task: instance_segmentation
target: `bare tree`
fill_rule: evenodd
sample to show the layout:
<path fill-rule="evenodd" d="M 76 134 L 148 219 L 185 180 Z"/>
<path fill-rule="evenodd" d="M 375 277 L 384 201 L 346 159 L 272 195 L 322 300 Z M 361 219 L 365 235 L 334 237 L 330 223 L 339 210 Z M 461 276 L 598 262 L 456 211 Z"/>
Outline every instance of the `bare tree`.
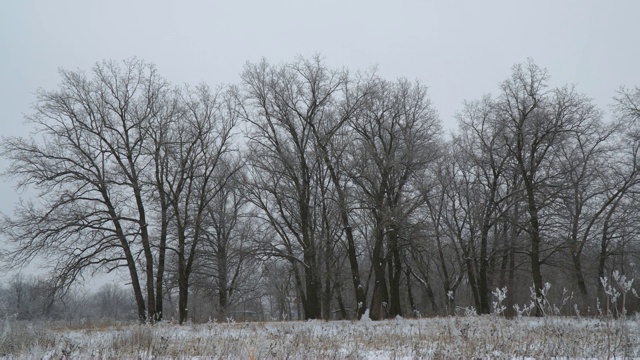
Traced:
<path fill-rule="evenodd" d="M 94 292 L 89 298 L 91 304 L 94 309 L 90 309 L 94 316 L 98 316 L 102 319 L 111 319 L 118 320 L 129 319 L 131 315 L 130 310 L 134 310 L 132 307 L 134 302 L 129 292 L 114 283 L 106 283 Z"/>
<path fill-rule="evenodd" d="M 249 164 L 251 168 L 250 199 L 277 233 L 282 245 L 266 244 L 266 253 L 284 258 L 292 262 L 295 281 L 304 308 L 305 318 L 319 318 L 322 313 L 320 299 L 322 285 L 319 241 L 316 232 L 320 219 L 315 210 L 317 185 L 316 180 L 322 161 L 316 154 L 314 147 L 313 125 L 319 127 L 323 123 L 328 102 L 333 93 L 337 92 L 343 80 L 341 74 L 329 71 L 317 61 L 302 60 L 280 66 L 271 66 L 264 61 L 258 64 L 248 64 L 242 76 L 247 104 L 245 118 L 251 125 Z M 304 271 L 301 275 L 299 267 Z"/>
<path fill-rule="evenodd" d="M 225 321 L 229 316 L 234 297 L 239 293 L 250 293 L 251 289 L 246 287 L 253 285 L 250 275 L 256 272 L 251 268 L 260 266 L 252 260 L 249 248 L 254 229 L 246 198 L 243 193 L 243 185 L 244 177 L 242 172 L 237 172 L 228 179 L 226 186 L 221 189 L 207 206 L 205 219 L 203 225 L 203 234 L 204 240 L 201 245 L 201 252 L 197 267 L 198 275 L 201 279 L 201 286 L 210 291 L 218 300 L 217 318 L 221 321 Z M 237 165 L 225 167 L 230 171 L 236 171 Z"/>
<path fill-rule="evenodd" d="M 555 165 L 559 160 L 562 145 L 574 138 L 576 134 L 584 133 L 586 127 L 590 126 L 599 114 L 585 96 L 576 93 L 572 87 L 547 89 L 549 76 L 546 70 L 540 68 L 530 60 L 526 63 L 515 65 L 511 77 L 501 84 L 501 94 L 496 103 L 497 114 L 504 130 L 504 142 L 513 161 L 513 170 L 522 181 L 522 198 L 527 210 L 528 220 L 527 231 L 530 237 L 530 257 L 532 274 L 536 295 L 540 300 L 543 296 L 543 282 L 541 268 L 545 257 L 544 250 L 550 248 L 549 238 L 554 233 L 544 225 L 553 223 L 544 221 L 553 212 L 552 208 L 559 199 L 559 194 L 565 186 L 562 179 L 566 170 Z M 542 315 L 542 310 L 538 305 L 537 314 Z"/>
<path fill-rule="evenodd" d="M 186 322 L 189 290 L 189 280 L 203 234 L 207 216 L 207 209 L 219 192 L 223 191 L 229 179 L 239 168 L 238 164 L 226 161 L 234 150 L 231 139 L 238 115 L 236 107 L 235 98 L 228 93 L 214 93 L 206 86 L 202 85 L 194 90 L 188 88 L 182 91 L 181 95 L 183 109 L 180 117 L 170 127 L 167 139 L 164 143 L 162 152 L 166 157 L 167 164 L 163 167 L 164 173 L 162 177 L 164 187 L 160 188 L 161 196 L 171 209 L 170 234 L 176 239 L 167 246 L 177 257 L 177 270 L 179 294 L 178 306 L 180 323 Z"/>
<path fill-rule="evenodd" d="M 363 315 L 367 308 L 366 294 L 361 279 L 356 243 L 353 230 L 349 204 L 351 200 L 349 196 L 350 189 L 353 185 L 349 178 L 348 159 L 347 153 L 349 149 L 350 138 L 347 125 L 348 121 L 366 104 L 368 98 L 372 93 L 372 84 L 371 77 L 361 75 L 352 80 L 344 73 L 340 85 L 341 95 L 340 100 L 332 93 L 323 94 L 318 92 L 326 78 L 326 70 L 321 69 L 322 65 L 316 58 L 316 62 L 306 62 L 307 71 L 317 75 L 308 79 L 312 82 L 311 95 L 317 102 L 330 110 L 323 110 L 323 116 L 320 122 L 309 122 L 316 149 L 328 174 L 329 183 L 325 188 L 320 177 L 318 181 L 322 188 L 322 201 L 324 207 L 327 200 L 331 201 L 335 204 L 340 223 L 346 239 L 345 246 L 349 263 L 351 279 L 354 288 L 358 320 Z M 328 281 L 324 286 L 330 289 Z M 328 236 L 329 242 L 333 236 Z"/>
<path fill-rule="evenodd" d="M 13 316 L 18 320 L 32 320 L 50 319 L 60 315 L 56 313 L 55 305 L 58 298 L 56 289 L 53 283 L 47 280 L 33 276 L 25 276 L 19 273 L 8 283 L 6 289 L 3 289 L 2 300 L 5 306 L 4 311 L 5 316 Z"/>
<path fill-rule="evenodd" d="M 439 121 L 426 95 L 426 87 L 418 83 L 412 84 L 405 80 L 390 82 L 380 79 L 376 79 L 375 87 L 364 106 L 355 114 L 349 124 L 356 135 L 352 152 L 353 156 L 351 179 L 358 187 L 361 194 L 361 207 L 368 209 L 373 229 L 371 258 L 374 275 L 374 285 L 371 303 L 371 319 L 380 319 L 401 314 L 400 299 L 400 281 L 402 273 L 401 241 L 402 237 L 402 228 L 411 213 L 419 206 L 419 202 L 413 202 L 414 191 L 412 181 L 419 174 L 438 156 L 437 146 L 440 129 Z M 390 282 L 387 288 L 387 268 Z"/>
<path fill-rule="evenodd" d="M 457 178 L 460 174 L 459 167 L 451 151 L 448 143 L 444 155 L 436 164 L 435 179 L 422 185 L 421 192 L 424 199 L 424 211 L 425 215 L 423 221 L 427 238 L 431 240 L 418 243 L 420 247 L 425 248 L 422 256 L 430 256 L 434 258 L 434 268 L 419 268 L 422 274 L 422 282 L 427 285 L 427 274 L 431 272 L 438 274 L 445 306 L 446 314 L 453 314 L 456 306 L 456 293 L 464 279 L 465 271 L 471 285 L 476 282 L 472 256 L 473 246 L 472 236 L 474 232 L 470 228 L 470 214 L 465 206 L 464 190 L 460 188 L 466 184 Z M 477 302 L 477 290 L 472 286 L 474 298 Z"/>
<path fill-rule="evenodd" d="M 609 275 L 612 269 L 622 270 L 624 266 L 624 260 L 619 265 L 611 264 L 607 265 L 615 255 L 622 258 L 633 250 L 628 244 L 638 233 L 637 203 L 638 199 L 638 192 L 637 187 L 640 182 L 639 174 L 640 136 L 640 88 L 636 87 L 632 89 L 621 87 L 614 98 L 613 110 L 616 117 L 615 125 L 618 130 L 612 140 L 615 150 L 612 156 L 608 157 L 599 171 L 601 186 L 605 190 L 601 196 L 602 207 L 600 208 L 601 224 L 596 223 L 594 227 L 598 226 L 598 262 L 596 279 L 599 297 L 606 301 L 603 285 L 600 280 Z"/>
<path fill-rule="evenodd" d="M 613 107 L 619 119 L 628 124 L 631 123 L 637 127 L 637 123 L 640 119 L 640 87 L 636 87 L 633 89 L 622 87 L 618 90 L 617 95 L 614 99 L 614 103 Z"/>
<path fill-rule="evenodd" d="M 467 262 L 467 269 L 478 312 L 484 314 L 490 313 L 490 292 L 491 280 L 489 275 L 490 265 L 497 253 L 490 253 L 490 235 L 499 223 L 503 212 L 507 209 L 505 205 L 510 196 L 509 187 L 505 183 L 508 179 L 505 173 L 509 164 L 509 159 L 505 144 L 502 140 L 502 131 L 495 113 L 491 97 L 485 97 L 481 100 L 465 103 L 464 110 L 459 114 L 460 134 L 453 140 L 456 148 L 456 158 L 464 173 L 459 179 L 464 182 L 466 189 L 460 196 L 468 197 L 464 205 L 468 205 L 469 220 L 472 224 L 468 233 L 471 238 L 479 238 L 479 252 L 475 255 L 475 246 L 462 246 L 465 251 L 465 258 L 476 263 Z"/>
<path fill-rule="evenodd" d="M 39 91 L 34 113 L 28 119 L 35 127 L 37 137 L 3 139 L 2 154 L 13 162 L 6 173 L 16 178 L 21 188 L 33 188 L 41 192 L 38 203 L 23 203 L 17 208 L 14 217 L 3 216 L 1 229 L 14 246 L 8 258 L 15 264 L 25 263 L 46 252 L 58 287 L 65 288 L 87 269 L 103 269 L 110 271 L 125 266 L 128 270 L 138 309 L 138 317 L 143 321 L 156 312 L 154 288 L 154 253 L 149 232 L 148 205 L 145 200 L 145 192 L 150 190 L 141 179 L 151 160 L 144 151 L 146 128 L 161 112 L 170 86 L 158 75 L 153 65 L 134 59 L 125 61 L 122 65 L 112 61 L 97 63 L 89 79 L 84 73 L 61 70 L 62 83 L 57 91 Z M 147 292 L 146 305 L 143 290 Z M 145 287 L 140 281 L 141 274 Z"/>
<path fill-rule="evenodd" d="M 181 103 L 177 89 L 172 91 L 172 96 L 165 100 L 164 114 L 153 118 L 144 135 L 146 139 L 145 146 L 146 152 L 152 159 L 153 169 L 144 173 L 144 183 L 152 190 L 147 193 L 147 198 L 154 206 L 150 209 L 151 216 L 159 229 L 157 235 L 157 266 L 155 284 L 155 293 L 156 306 L 155 321 L 162 321 L 165 312 L 164 305 L 165 292 L 167 251 L 170 223 L 172 216 L 171 205 L 165 190 L 168 186 L 166 176 L 169 171 L 169 159 L 171 154 L 169 150 L 170 136 L 175 123 L 179 121 L 184 112 Z"/>
<path fill-rule="evenodd" d="M 630 175 L 616 176 L 618 171 L 611 167 L 611 161 L 619 156 L 618 138 L 614 134 L 619 131 L 617 126 L 604 126 L 600 121 L 600 117 L 596 115 L 579 131 L 559 145 L 559 153 L 558 164 L 564 172 L 565 191 L 559 194 L 563 207 L 558 222 L 562 224 L 567 234 L 567 247 L 573 267 L 574 276 L 580 293 L 585 297 L 588 293 L 582 258 L 585 247 L 594 242 L 597 228 L 602 217 L 626 191 L 635 179 L 634 170 Z M 626 169 L 626 165 L 619 168 Z"/>

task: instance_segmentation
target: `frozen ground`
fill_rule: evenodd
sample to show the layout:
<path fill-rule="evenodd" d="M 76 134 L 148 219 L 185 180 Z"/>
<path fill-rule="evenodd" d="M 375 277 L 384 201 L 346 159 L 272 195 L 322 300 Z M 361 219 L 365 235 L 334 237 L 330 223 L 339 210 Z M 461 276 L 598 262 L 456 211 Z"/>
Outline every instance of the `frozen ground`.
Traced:
<path fill-rule="evenodd" d="M 174 324 L 101 326 L 88 324 L 78 327 L 64 326 L 60 324 L 32 324 L 4 320 L 0 335 L 0 357 L 5 358 L 40 358 L 49 359 L 72 358 L 117 358 L 156 359 L 160 358 L 305 359 L 315 358 L 332 359 L 358 359 L 471 358 L 547 358 L 554 357 L 577 358 L 629 358 L 640 357 L 640 328 L 638 320 L 588 319 L 550 317 L 544 318 L 518 318 L 511 320 L 493 316 L 480 317 L 454 317 L 413 320 L 392 320 L 376 322 L 322 321 L 294 322 L 208 324 L 179 326 Z"/>

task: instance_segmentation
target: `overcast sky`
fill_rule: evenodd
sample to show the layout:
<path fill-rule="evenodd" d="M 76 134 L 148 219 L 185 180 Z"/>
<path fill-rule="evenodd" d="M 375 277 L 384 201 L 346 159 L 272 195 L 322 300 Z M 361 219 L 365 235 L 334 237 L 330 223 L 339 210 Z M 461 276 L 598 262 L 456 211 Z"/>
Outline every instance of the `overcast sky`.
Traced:
<path fill-rule="evenodd" d="M 54 89 L 59 80 L 57 68 L 89 70 L 98 60 L 137 57 L 156 64 L 160 73 L 174 83 L 235 83 L 245 63 L 263 58 L 275 63 L 293 60 L 297 55 L 308 56 L 320 53 L 331 66 L 343 66 L 353 70 L 377 66 L 380 74 L 389 79 L 400 77 L 420 80 L 430 88 L 430 96 L 447 130 L 456 129 L 455 115 L 464 100 L 477 99 L 484 94 L 496 92 L 498 84 L 509 76 L 512 65 L 533 58 L 538 65 L 549 69 L 553 85 L 573 83 L 605 111 L 618 86 L 640 86 L 640 1 L 551 0 L 541 1 L 446 1 L 404 0 L 372 1 L 294 0 L 214 1 L 58 0 L 54 1 L 0 0 L 0 136 L 25 136 L 30 130 L 23 125 L 23 114 L 29 113 L 37 88 Z M 0 179 L 0 212 L 9 212 L 18 198 L 12 185 Z M 4 170 L 7 162 L 0 159 L 0 169 Z"/>

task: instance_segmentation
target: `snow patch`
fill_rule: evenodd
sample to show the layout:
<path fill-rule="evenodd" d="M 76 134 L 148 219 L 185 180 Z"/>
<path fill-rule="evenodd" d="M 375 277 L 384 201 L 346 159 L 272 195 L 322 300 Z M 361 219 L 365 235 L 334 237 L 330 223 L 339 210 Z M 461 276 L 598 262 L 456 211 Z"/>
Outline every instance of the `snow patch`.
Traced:
<path fill-rule="evenodd" d="M 366 309 L 361 318 L 360 317 L 360 322 L 370 322 L 372 321 L 369 314 L 369 309 Z"/>

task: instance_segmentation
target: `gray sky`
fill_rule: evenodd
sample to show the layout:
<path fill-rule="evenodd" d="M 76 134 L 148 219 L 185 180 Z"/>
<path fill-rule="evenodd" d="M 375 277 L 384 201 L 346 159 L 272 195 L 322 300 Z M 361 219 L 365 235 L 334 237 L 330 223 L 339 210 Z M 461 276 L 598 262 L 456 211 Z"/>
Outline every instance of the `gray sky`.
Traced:
<path fill-rule="evenodd" d="M 455 129 L 454 115 L 464 100 L 476 99 L 487 93 L 495 93 L 499 82 L 508 77 L 512 65 L 532 57 L 539 66 L 548 68 L 554 85 L 573 83 L 605 110 L 618 86 L 640 86 L 640 1 L 545 0 L 541 1 L 445 1 L 392 0 L 382 1 L 317 0 L 187 1 L 113 0 L 105 1 L 70 0 L 0 0 L 0 135 L 27 135 L 29 130 L 23 124 L 23 114 L 29 113 L 36 88 L 54 89 L 58 82 L 57 68 L 89 70 L 95 62 L 106 58 L 121 59 L 135 56 L 156 64 L 160 73 L 174 83 L 235 83 L 246 61 L 258 61 L 263 57 L 272 62 L 291 61 L 296 55 L 311 56 L 319 52 L 331 66 L 345 66 L 352 70 L 369 68 L 377 64 L 380 74 L 390 79 L 402 76 L 420 80 L 430 88 L 430 96 L 446 128 Z M 9 212 L 18 198 L 12 185 L 0 181 L 0 211 Z M 6 167 L 6 161 L 0 159 L 0 171 Z"/>

